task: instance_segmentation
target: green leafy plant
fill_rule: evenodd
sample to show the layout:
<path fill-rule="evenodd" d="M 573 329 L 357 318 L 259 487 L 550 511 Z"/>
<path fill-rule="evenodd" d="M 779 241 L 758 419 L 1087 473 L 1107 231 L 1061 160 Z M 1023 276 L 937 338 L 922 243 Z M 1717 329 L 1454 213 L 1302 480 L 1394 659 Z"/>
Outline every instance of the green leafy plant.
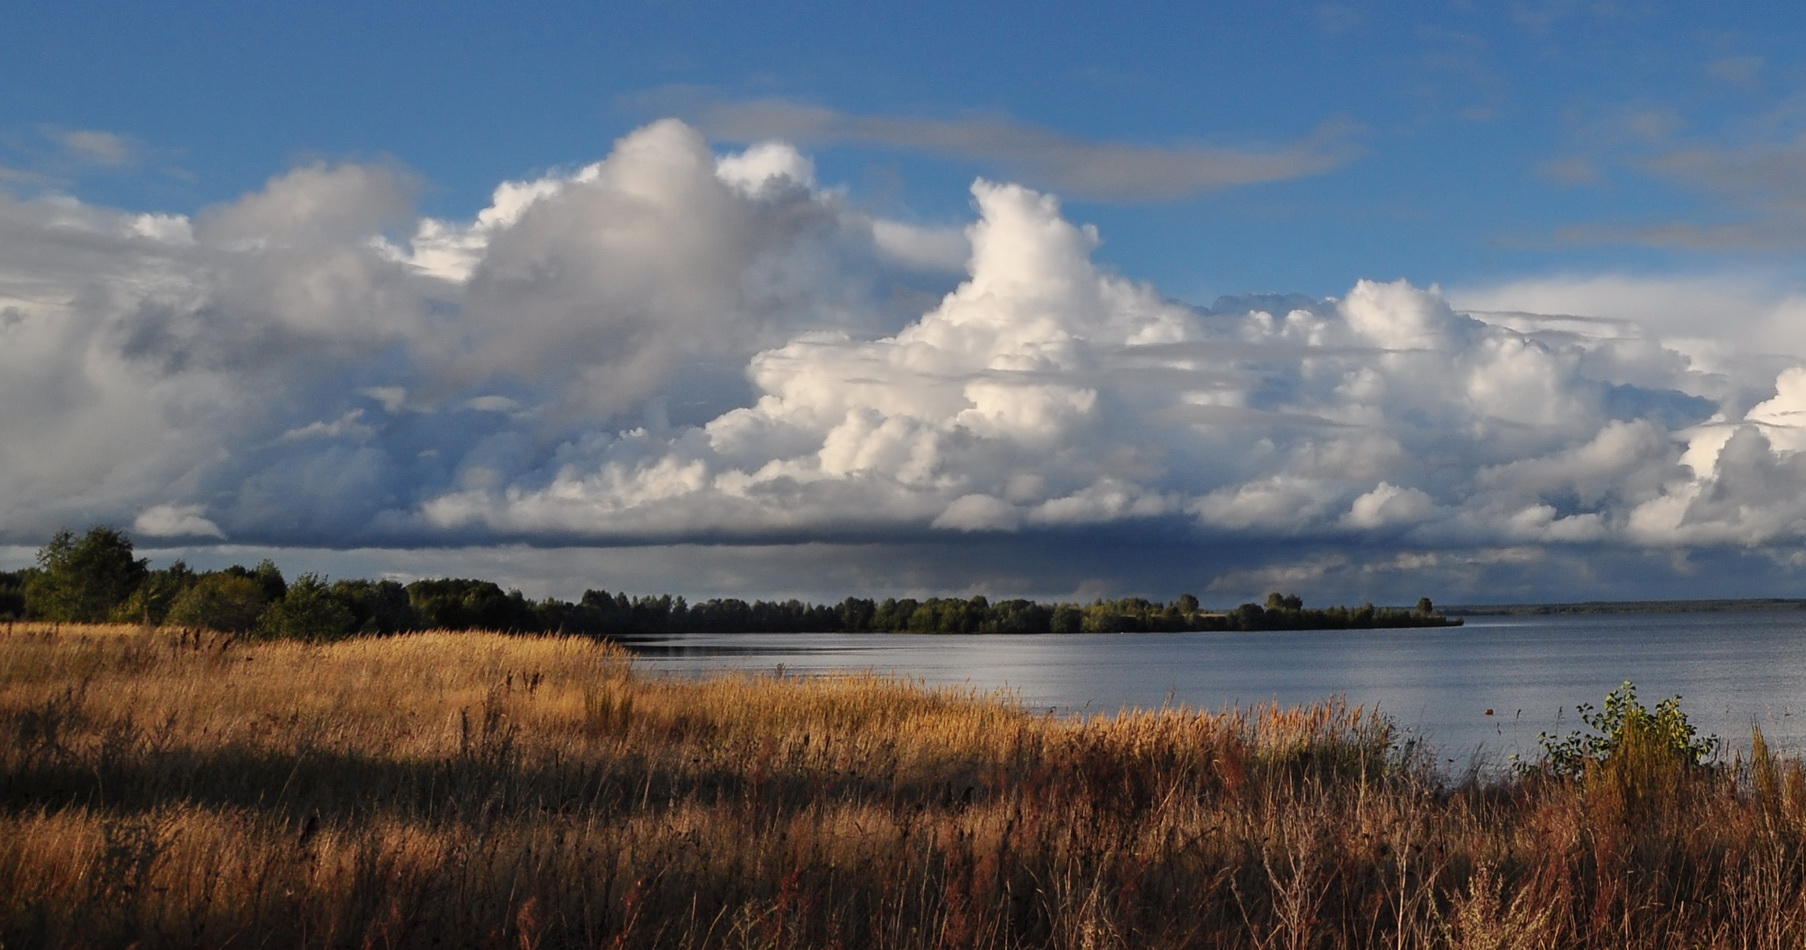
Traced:
<path fill-rule="evenodd" d="M 352 633 L 355 617 L 351 609 L 341 602 L 322 576 L 305 572 L 289 585 L 283 597 L 270 603 L 257 620 L 257 630 L 267 638 L 324 641 L 342 638 Z"/>
<path fill-rule="evenodd" d="M 175 626 L 204 628 L 222 632 L 243 633 L 253 630 L 265 606 L 265 595 L 255 579 L 237 574 L 218 572 L 205 575 L 176 598 L 166 614 L 165 622 Z"/>
<path fill-rule="evenodd" d="M 115 608 L 127 600 L 148 575 L 147 560 L 134 558 L 133 542 L 123 531 L 100 525 L 79 538 L 67 529 L 58 532 L 38 554 L 38 569 L 25 580 L 25 600 L 29 612 L 43 619 L 62 622 L 95 623 L 106 621 Z"/>
<path fill-rule="evenodd" d="M 1681 708 L 1679 695 L 1663 699 L 1651 710 L 1638 701 L 1634 683 L 1627 681 L 1606 695 L 1602 709 L 1584 703 L 1576 707 L 1582 721 L 1594 731 L 1590 735 L 1575 730 L 1562 738 L 1544 732 L 1539 737 L 1547 767 L 1560 775 L 1583 776 L 1590 764 L 1603 765 L 1619 753 L 1665 756 L 1687 765 L 1703 765 L 1720 746 L 1717 736 L 1700 736 Z"/>

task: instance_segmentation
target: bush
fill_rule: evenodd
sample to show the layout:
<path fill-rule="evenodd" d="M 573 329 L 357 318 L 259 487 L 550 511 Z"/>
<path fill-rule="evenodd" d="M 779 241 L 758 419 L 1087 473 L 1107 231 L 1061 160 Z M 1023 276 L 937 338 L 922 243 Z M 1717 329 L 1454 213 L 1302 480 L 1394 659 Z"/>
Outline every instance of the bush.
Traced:
<path fill-rule="evenodd" d="M 1617 757 L 1657 758 L 1691 766 L 1703 764 L 1716 750 L 1720 741 L 1714 736 L 1700 737 L 1680 706 L 1679 695 L 1660 701 L 1652 711 L 1638 702 L 1634 683 L 1627 681 L 1606 695 L 1603 710 L 1586 703 L 1576 707 L 1582 720 L 1595 734 L 1570 733 L 1561 739 L 1544 733 L 1539 736 L 1546 766 L 1558 774 L 1576 777 L 1584 776 L 1589 766 L 1605 765 Z"/>

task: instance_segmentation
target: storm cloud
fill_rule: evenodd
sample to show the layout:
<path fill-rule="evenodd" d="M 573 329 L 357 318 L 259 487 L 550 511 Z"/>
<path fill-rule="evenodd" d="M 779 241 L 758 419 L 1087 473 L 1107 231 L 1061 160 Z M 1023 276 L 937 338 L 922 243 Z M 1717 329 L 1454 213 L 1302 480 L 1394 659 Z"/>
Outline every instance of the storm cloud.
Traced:
<path fill-rule="evenodd" d="M 1193 308 L 1093 262 L 1099 235 L 1065 216 L 1056 197 L 999 181 L 972 184 L 974 219 L 961 230 L 877 218 L 816 177 L 809 158 L 781 141 L 719 155 L 696 129 L 669 119 L 633 132 L 595 165 L 497 187 L 491 206 L 464 222 L 419 217 L 408 171 L 387 164 L 311 164 L 275 176 L 262 190 L 195 216 L 126 213 L 61 196 L 0 197 L 0 542 L 32 546 L 60 526 L 109 521 L 166 544 L 316 548 L 643 547 L 678 565 L 677 544 L 732 551 L 794 552 L 873 580 L 890 564 L 937 587 L 1133 587 L 1110 569 L 1191 574 L 1201 592 L 1318 581 L 1359 594 L 1414 575 L 1498 594 L 1593 563 L 1603 592 L 1633 565 L 1767 564 L 1787 577 L 1806 525 L 1806 357 L 1783 294 L 1662 293 L 1626 277 L 1510 285 L 1462 293 L 1459 308 L 1436 286 L 1362 280 L 1337 299 L 1248 297 Z M 1090 551 L 1060 576 L 1049 550 Z"/>

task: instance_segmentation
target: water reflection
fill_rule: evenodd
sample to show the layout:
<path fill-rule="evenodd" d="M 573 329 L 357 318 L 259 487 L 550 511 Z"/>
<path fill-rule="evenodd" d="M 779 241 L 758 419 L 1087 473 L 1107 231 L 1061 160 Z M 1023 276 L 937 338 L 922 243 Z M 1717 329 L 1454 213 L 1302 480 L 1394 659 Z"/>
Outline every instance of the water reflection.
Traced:
<path fill-rule="evenodd" d="M 1378 706 L 1411 735 L 1429 741 L 1451 759 L 1498 764 L 1514 753 L 1535 754 L 1538 734 L 1579 728 L 1574 704 L 1594 703 L 1624 680 L 1634 681 L 1646 705 L 1677 693 L 1694 724 L 1747 748 L 1752 723 L 1777 747 L 1806 752 L 1806 613 L 1717 613 L 1472 619 L 1462 628 L 1334 632 L 936 636 L 897 634 L 690 635 L 636 638 L 625 642 L 643 670 L 688 676 L 723 670 L 812 674 L 854 670 L 888 672 L 929 683 L 1012 690 L 1027 707 L 1077 715 L 1175 704 L 1210 709 L 1275 702 L 1286 706 L 1340 696 L 1352 705 Z"/>

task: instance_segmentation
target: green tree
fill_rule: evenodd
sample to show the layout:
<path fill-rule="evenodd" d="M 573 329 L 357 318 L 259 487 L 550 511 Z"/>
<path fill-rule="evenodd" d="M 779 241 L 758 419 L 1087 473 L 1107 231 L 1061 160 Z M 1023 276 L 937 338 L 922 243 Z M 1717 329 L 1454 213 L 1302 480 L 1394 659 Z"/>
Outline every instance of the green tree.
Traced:
<path fill-rule="evenodd" d="M 197 575 L 182 561 L 178 560 L 165 569 L 150 571 L 125 602 L 113 611 L 113 620 L 155 626 L 164 624 L 175 602 L 198 581 Z"/>
<path fill-rule="evenodd" d="M 205 574 L 178 597 L 170 607 L 164 622 L 173 626 L 196 627 L 231 633 L 247 633 L 254 629 L 267 603 L 262 587 L 253 578 L 229 571 Z"/>
<path fill-rule="evenodd" d="M 1022 599 L 1011 599 L 992 605 L 987 630 L 1000 633 L 1051 633 L 1052 625 L 1053 607 Z"/>
<path fill-rule="evenodd" d="M 1049 626 L 1052 633 L 1074 633 L 1083 631 L 1086 616 L 1084 610 L 1072 604 L 1062 604 L 1055 607 L 1050 618 Z"/>
<path fill-rule="evenodd" d="M 473 579 L 421 579 L 406 586 L 406 593 L 421 626 L 430 629 L 518 631 L 533 628 L 533 608 L 518 591 L 505 592 L 493 582 Z M 676 604 L 668 595 L 661 598 L 640 598 L 631 604 L 629 614 L 634 631 L 665 630 L 664 621 Z"/>
<path fill-rule="evenodd" d="M 38 569 L 28 581 L 26 595 L 29 613 L 45 620 L 68 622 L 105 622 L 131 595 L 148 575 L 147 560 L 133 558 L 134 548 L 129 537 L 117 529 L 98 525 L 79 538 L 67 529 L 58 532 L 38 554 Z"/>
<path fill-rule="evenodd" d="M 404 586 L 393 580 L 372 581 L 360 579 L 338 581 L 332 585 L 332 593 L 353 612 L 353 629 L 360 633 L 391 634 L 414 629 L 419 622 Z"/>
<path fill-rule="evenodd" d="M 919 606 L 919 602 L 912 598 L 897 599 L 887 598 L 876 609 L 873 621 L 873 629 L 888 632 L 901 632 L 907 630 L 912 616 Z"/>
<path fill-rule="evenodd" d="M 268 558 L 261 560 L 255 568 L 247 568 L 241 565 L 233 565 L 225 569 L 223 573 L 246 578 L 257 583 L 266 602 L 273 602 L 282 598 L 287 590 L 287 584 L 279 568 Z"/>
<path fill-rule="evenodd" d="M 872 629 L 878 606 L 871 599 L 862 599 L 848 596 L 836 610 L 838 623 L 841 629 L 847 632 L 864 632 Z"/>
<path fill-rule="evenodd" d="M 305 572 L 289 584 L 282 599 L 271 602 L 264 610 L 258 622 L 258 631 L 272 638 L 322 641 L 342 638 L 351 633 L 356 618 L 352 610 L 338 598 L 320 575 Z"/>

